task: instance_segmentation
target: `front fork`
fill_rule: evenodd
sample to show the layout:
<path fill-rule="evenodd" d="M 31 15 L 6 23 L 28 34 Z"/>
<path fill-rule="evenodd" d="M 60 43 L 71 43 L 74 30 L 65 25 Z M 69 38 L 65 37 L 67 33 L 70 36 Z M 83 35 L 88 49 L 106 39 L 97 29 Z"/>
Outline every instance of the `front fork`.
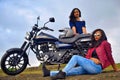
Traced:
<path fill-rule="evenodd" d="M 21 47 L 22 52 L 20 56 L 17 60 L 18 61 L 21 59 L 24 54 L 26 54 L 26 52 L 29 47 L 30 43 L 29 43 L 26 41 L 25 40 Z M 29 57 L 28 59 L 28 63 L 30 66 L 29 61 Z"/>
<path fill-rule="evenodd" d="M 30 44 L 30 42 L 29 44 L 26 40 L 21 47 L 21 50 L 22 48 L 23 52 L 27 52 L 26 51 L 28 48 Z"/>

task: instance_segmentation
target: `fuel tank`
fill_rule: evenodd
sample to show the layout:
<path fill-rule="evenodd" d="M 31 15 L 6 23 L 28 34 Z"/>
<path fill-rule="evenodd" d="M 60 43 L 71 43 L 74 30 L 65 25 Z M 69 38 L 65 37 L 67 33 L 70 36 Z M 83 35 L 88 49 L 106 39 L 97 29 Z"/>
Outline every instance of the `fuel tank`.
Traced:
<path fill-rule="evenodd" d="M 53 41 L 57 41 L 59 40 L 55 37 L 49 34 L 42 32 L 39 34 L 37 35 L 39 36 L 36 36 L 35 40 L 39 42 L 43 41 L 42 42 L 50 41 L 55 42 Z"/>

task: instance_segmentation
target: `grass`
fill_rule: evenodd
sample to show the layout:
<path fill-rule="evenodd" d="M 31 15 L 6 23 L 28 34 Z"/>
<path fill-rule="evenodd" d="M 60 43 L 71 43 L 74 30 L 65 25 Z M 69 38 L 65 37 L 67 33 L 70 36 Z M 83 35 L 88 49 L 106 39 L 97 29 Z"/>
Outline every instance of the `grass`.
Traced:
<path fill-rule="evenodd" d="M 113 70 L 112 67 L 113 66 L 110 66 L 106 68 L 102 71 L 108 71 Z M 119 68 L 120 70 L 120 63 L 116 64 L 117 68 Z"/>
<path fill-rule="evenodd" d="M 0 80 L 50 80 L 50 77 L 42 77 L 42 73 L 41 66 L 37 67 L 34 67 L 26 68 L 23 72 L 16 76 L 9 76 L 2 72 L 2 70 L 0 70 Z M 120 72 L 113 72 L 112 66 L 107 67 L 109 68 L 104 69 L 102 74 L 92 75 L 83 75 L 73 76 L 75 77 L 71 76 L 67 77 L 67 79 L 65 80 L 119 80 L 120 79 L 119 74 L 120 76 Z M 47 68 L 51 70 L 57 70 L 58 65 L 47 65 Z M 62 69 L 65 65 L 66 64 L 62 64 L 60 69 Z M 120 63 L 118 64 L 116 64 L 119 69 L 120 69 Z"/>
<path fill-rule="evenodd" d="M 20 74 L 41 74 L 42 73 L 41 68 L 41 66 L 37 67 L 33 67 L 27 68 Z M 58 66 L 59 65 L 47 65 L 47 68 L 51 70 L 57 70 Z M 107 67 L 107 68 L 102 71 L 104 72 L 105 71 L 109 71 L 113 70 L 112 67 L 113 66 L 111 66 Z M 0 68 L 0 75 L 2 76 L 6 76 L 5 72 L 4 74 L 3 72 Z M 117 68 L 119 68 L 120 70 L 120 63 L 116 64 Z M 61 69 L 67 64 L 62 64 L 60 69 Z"/>
<path fill-rule="evenodd" d="M 21 73 L 19 74 L 42 74 L 41 67 L 42 66 L 37 66 L 39 67 L 31 67 L 27 68 Z M 51 70 L 57 70 L 58 66 L 59 65 L 47 65 L 47 68 Z M 7 76 L 4 72 L 0 69 L 0 76 Z M 62 64 L 60 69 L 61 69 L 67 64 Z"/>

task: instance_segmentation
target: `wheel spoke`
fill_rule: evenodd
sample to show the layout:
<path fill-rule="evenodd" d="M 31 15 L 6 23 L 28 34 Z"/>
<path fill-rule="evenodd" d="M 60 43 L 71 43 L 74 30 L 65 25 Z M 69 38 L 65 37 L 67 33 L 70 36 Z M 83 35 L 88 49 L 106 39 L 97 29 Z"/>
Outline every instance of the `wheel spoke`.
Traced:
<path fill-rule="evenodd" d="M 15 54 L 15 52 L 13 55 L 14 58 Z"/>
<path fill-rule="evenodd" d="M 17 71 L 17 67 L 15 65 L 14 67 L 15 71 Z"/>
<path fill-rule="evenodd" d="M 24 62 L 24 59 L 23 59 L 21 60 L 20 61 L 20 62 Z"/>
<path fill-rule="evenodd" d="M 18 63 L 17 67 L 20 69 L 21 67 Z"/>
<path fill-rule="evenodd" d="M 23 63 L 19 63 L 19 65 L 23 65 Z"/>
<path fill-rule="evenodd" d="M 14 70 L 13 69 L 13 66 L 9 66 L 8 69 L 10 71 Z"/>
<path fill-rule="evenodd" d="M 11 65 L 7 63 L 8 64 L 4 64 L 7 66 L 8 65 Z"/>
<path fill-rule="evenodd" d="M 13 65 L 11 71 L 15 71 L 14 67 Z"/>
<path fill-rule="evenodd" d="M 12 57 L 8 57 L 8 59 L 12 59 Z"/>
<path fill-rule="evenodd" d="M 9 70 L 11 66 L 9 66 L 8 68 Z"/>
<path fill-rule="evenodd" d="M 9 60 L 6 60 L 5 63 L 8 64 L 9 64 Z"/>

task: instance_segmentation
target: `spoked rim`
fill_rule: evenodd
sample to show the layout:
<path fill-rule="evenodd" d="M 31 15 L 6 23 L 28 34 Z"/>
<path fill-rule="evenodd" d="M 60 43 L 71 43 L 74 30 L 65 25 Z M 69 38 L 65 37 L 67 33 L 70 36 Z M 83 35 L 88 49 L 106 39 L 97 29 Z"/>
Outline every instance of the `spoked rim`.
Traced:
<path fill-rule="evenodd" d="M 15 72 L 19 70 L 23 67 L 24 63 L 24 58 L 22 56 L 20 59 L 20 54 L 16 53 L 13 53 L 11 54 L 6 58 L 5 63 L 6 64 L 4 64 L 7 70 L 11 72 Z"/>
<path fill-rule="evenodd" d="M 26 67 L 28 63 L 28 57 L 26 53 L 24 52 L 19 48 L 12 48 L 8 50 L 7 50 L 5 54 L 2 56 L 1 61 L 1 65 L 0 63 L 2 71 L 8 75 L 16 75 L 22 72 L 22 70 L 23 72 Z"/>

